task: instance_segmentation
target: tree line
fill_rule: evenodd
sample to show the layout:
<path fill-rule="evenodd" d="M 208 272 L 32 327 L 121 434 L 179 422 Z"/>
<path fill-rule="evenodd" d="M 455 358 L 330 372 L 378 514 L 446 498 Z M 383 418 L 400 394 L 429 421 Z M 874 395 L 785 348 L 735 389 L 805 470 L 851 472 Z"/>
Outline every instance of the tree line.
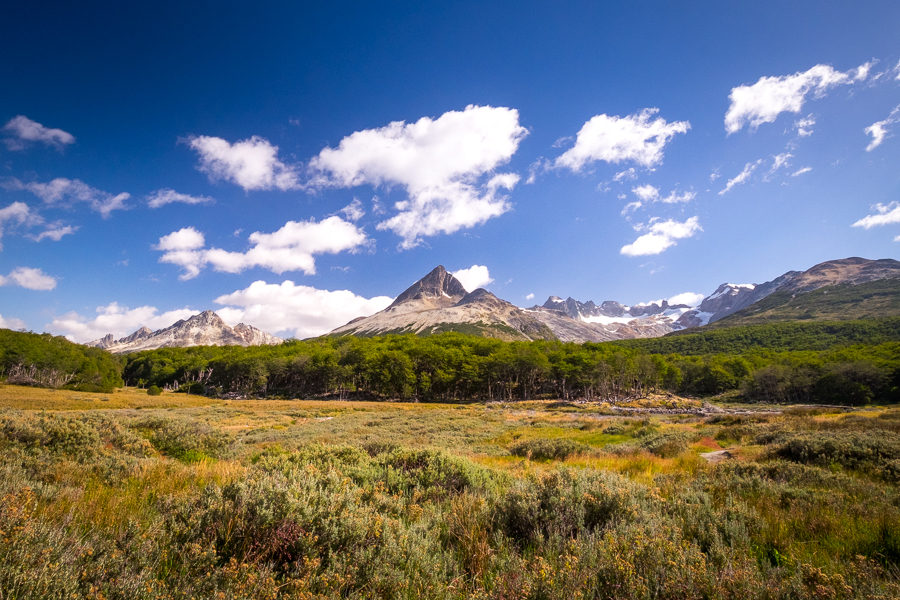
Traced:
<path fill-rule="evenodd" d="M 741 327 L 648 340 L 605 343 L 509 342 L 451 332 L 425 337 L 398 334 L 372 338 L 334 337 L 288 341 L 278 346 L 165 348 L 120 357 L 49 335 L 0 330 L 0 377 L 10 383 L 108 392 L 123 385 L 179 390 L 221 397 L 284 397 L 456 402 L 556 398 L 564 400 L 622 400 L 660 391 L 699 397 L 737 390 L 748 401 L 854 404 L 900 401 L 900 318 L 841 324 L 797 323 Z M 797 339 L 797 346 L 809 350 L 787 349 L 791 338 Z"/>
<path fill-rule="evenodd" d="M 278 346 L 170 348 L 129 355 L 122 375 L 129 385 L 162 387 L 218 396 L 331 398 L 443 402 L 546 399 L 615 401 L 663 391 L 692 396 L 708 396 L 737 389 L 750 401 L 862 404 L 875 401 L 896 401 L 900 387 L 900 342 L 845 346 L 816 351 L 771 350 L 753 347 L 742 353 L 660 354 L 612 343 L 509 342 L 449 332 L 427 337 L 396 335 L 368 338 L 351 337 L 292 340 Z"/>
<path fill-rule="evenodd" d="M 63 337 L 0 329 L 0 376 L 8 383 L 45 387 L 78 389 L 84 391 L 111 392 L 114 388 L 124 386 L 122 376 L 124 361 L 103 350 L 73 343 Z"/>

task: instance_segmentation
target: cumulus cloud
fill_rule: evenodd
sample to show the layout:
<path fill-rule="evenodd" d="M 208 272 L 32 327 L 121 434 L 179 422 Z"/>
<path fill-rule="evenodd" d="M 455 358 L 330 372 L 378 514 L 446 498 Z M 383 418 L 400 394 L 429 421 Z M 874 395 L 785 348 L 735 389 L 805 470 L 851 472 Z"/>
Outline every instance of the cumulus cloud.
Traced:
<path fill-rule="evenodd" d="M 179 279 L 186 280 L 196 277 L 205 266 L 209 265 L 217 271 L 236 273 L 255 267 L 262 267 L 279 274 L 288 271 L 301 271 L 307 274 L 315 274 L 315 255 L 357 250 L 369 241 L 363 230 L 335 215 L 320 221 L 289 221 L 280 229 L 272 233 L 254 232 L 248 238 L 252 245 L 246 252 L 229 251 L 219 248 L 206 248 L 204 235 L 193 227 L 186 227 L 162 237 L 154 248 L 164 253 L 158 261 L 178 265 L 184 269 Z"/>
<path fill-rule="evenodd" d="M 100 213 L 103 218 L 108 218 L 112 211 L 126 209 L 125 201 L 130 198 L 130 194 L 125 192 L 114 195 L 92 187 L 77 179 L 57 178 L 45 183 L 36 182 L 26 183 L 14 179 L 7 182 L 7 188 L 27 190 L 47 204 L 71 204 L 82 202 L 89 204 L 92 210 Z"/>
<path fill-rule="evenodd" d="M 700 293 L 687 292 L 686 292 L 672 296 L 668 300 L 669 305 L 680 305 L 678 304 L 694 307 L 698 306 L 704 298 L 704 295 Z"/>
<path fill-rule="evenodd" d="M 196 204 L 206 204 L 214 202 L 213 198 L 205 196 L 196 196 L 180 193 L 172 189 L 165 188 L 156 191 L 147 196 L 147 203 L 150 208 L 158 208 L 167 204 L 174 203 L 179 203 L 195 205 Z"/>
<path fill-rule="evenodd" d="M 44 273 L 41 269 L 26 267 L 17 267 L 6 276 L 0 275 L 0 286 L 12 285 L 21 287 L 32 290 L 45 291 L 51 290 L 55 288 L 57 282 L 55 278 Z"/>
<path fill-rule="evenodd" d="M 468 292 L 486 286 L 494 281 L 490 276 L 488 267 L 481 265 L 472 265 L 471 267 L 452 272 L 452 274 L 463 286 Z"/>
<path fill-rule="evenodd" d="M 627 256 L 638 256 L 659 254 L 676 244 L 676 240 L 689 238 L 702 229 L 699 224 L 698 217 L 694 216 L 682 222 L 672 220 L 652 222 L 637 229 L 642 230 L 646 229 L 647 233 L 640 236 L 632 243 L 624 246 L 620 249 L 620 253 Z"/>
<path fill-rule="evenodd" d="M 869 68 L 863 69 L 866 65 L 844 72 L 837 71 L 829 65 L 818 64 L 805 71 L 783 76 L 763 76 L 753 85 L 743 85 L 733 88 L 730 93 L 730 105 L 726 113 L 724 122 L 726 131 L 731 134 L 741 130 L 745 125 L 754 130 L 764 123 L 773 123 L 782 112 L 799 113 L 809 96 L 821 97 L 830 89 L 839 85 L 847 85 L 865 78 Z"/>
<path fill-rule="evenodd" d="M 895 124 L 900 120 L 900 104 L 891 111 L 886 119 L 874 123 L 864 129 L 864 133 L 871 136 L 873 140 L 866 146 L 866 151 L 870 152 L 880 145 L 888 135 L 890 127 Z"/>
<path fill-rule="evenodd" d="M 480 224 L 509 210 L 510 204 L 500 190 L 510 190 L 518 181 L 518 175 L 507 173 L 490 176 L 497 167 L 509 161 L 528 131 L 519 124 L 518 111 L 512 108 L 468 105 L 463 111 L 448 111 L 437 118 L 423 117 L 412 123 L 397 121 L 380 128 L 357 131 L 341 140 L 336 148 L 327 147 L 309 162 L 314 175 L 312 184 L 318 187 L 353 187 L 361 185 L 386 186 L 399 185 L 405 189 L 407 198 L 394 204 L 397 214 L 378 224 L 378 229 L 392 231 L 402 238 L 401 248 L 411 248 L 420 243 L 422 237 L 450 233 Z"/>
<path fill-rule="evenodd" d="M 633 193 L 644 202 L 653 201 L 659 197 L 659 190 L 654 186 L 647 184 L 639 186 L 632 189 Z"/>
<path fill-rule="evenodd" d="M 762 163 L 763 159 L 759 159 L 756 161 L 746 163 L 742 171 L 737 175 L 727 181 L 725 188 L 718 192 L 719 195 L 723 195 L 731 190 L 735 186 L 745 183 L 760 164 Z"/>
<path fill-rule="evenodd" d="M 296 284 L 292 281 L 286 280 L 279 284 L 272 284 L 257 280 L 246 288 L 216 298 L 215 302 L 225 307 L 216 312 L 228 323 L 245 322 L 272 333 L 293 335 L 298 338 L 305 338 L 324 334 L 360 316 L 368 316 L 385 308 L 392 302 L 392 298 L 385 296 L 366 298 L 347 290 L 330 291 Z"/>
<path fill-rule="evenodd" d="M 652 167 L 662 161 L 664 147 L 676 134 L 685 133 L 690 129 L 690 123 L 686 121 L 667 122 L 664 118 L 656 116 L 659 108 L 646 108 L 638 113 L 626 116 L 612 116 L 605 114 L 596 115 L 586 122 L 578 133 L 574 146 L 555 159 L 554 165 L 578 172 L 591 162 L 602 161 L 616 164 L 627 161 L 634 162 L 644 167 Z"/>
<path fill-rule="evenodd" d="M 22 202 L 14 202 L 0 210 L 0 242 L 2 242 L 2 238 L 6 229 L 10 225 L 16 226 L 17 225 L 30 224 L 41 221 L 39 217 L 33 213 L 28 205 Z M 2 250 L 2 243 L 0 243 L 0 250 Z"/>
<path fill-rule="evenodd" d="M 209 136 L 193 136 L 187 139 L 188 145 L 199 154 L 200 162 L 198 169 L 214 181 L 219 180 L 231 182 L 241 187 L 246 191 L 255 190 L 292 190 L 302 188 L 295 168 L 278 160 L 278 147 L 272 144 L 264 138 L 257 136 L 231 143 L 221 138 Z"/>
<path fill-rule="evenodd" d="M 21 330 L 26 329 L 25 322 L 20 319 L 16 318 L 5 318 L 0 314 L 0 328 L 10 329 L 17 330 Z"/>
<path fill-rule="evenodd" d="M 535 294 L 533 293 L 528 293 L 525 297 L 526 300 L 533 300 L 535 296 Z"/>
<path fill-rule="evenodd" d="M 59 333 L 76 342 L 86 342 L 96 340 L 111 332 L 115 338 L 125 337 L 143 326 L 156 330 L 167 327 L 179 320 L 185 319 L 198 312 L 187 307 L 160 313 L 156 307 L 150 306 L 131 308 L 114 302 L 96 308 L 96 316 L 92 318 L 83 316 L 76 312 L 70 312 L 55 318 L 45 327 L 55 333 Z"/>
<path fill-rule="evenodd" d="M 872 208 L 875 212 L 860 219 L 852 224 L 853 227 L 860 227 L 867 230 L 873 227 L 887 225 L 900 224 L 900 202 L 895 201 L 887 204 L 876 203 Z"/>
<path fill-rule="evenodd" d="M 75 142 L 75 136 L 61 129 L 49 128 L 23 115 L 18 115 L 6 123 L 2 130 L 9 136 L 4 140 L 9 150 L 20 150 L 25 148 L 28 143 L 41 143 L 60 148 Z"/>

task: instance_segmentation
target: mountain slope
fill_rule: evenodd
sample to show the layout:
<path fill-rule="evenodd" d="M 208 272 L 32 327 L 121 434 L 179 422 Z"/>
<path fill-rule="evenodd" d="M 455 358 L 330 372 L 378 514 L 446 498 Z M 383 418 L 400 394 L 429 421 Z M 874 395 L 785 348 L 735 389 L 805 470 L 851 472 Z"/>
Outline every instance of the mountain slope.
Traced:
<path fill-rule="evenodd" d="M 804 293 L 786 291 L 778 291 L 757 302 L 714 323 L 714 327 L 721 327 L 766 323 L 781 321 L 812 320 L 849 320 L 900 315 L 900 279 L 888 279 L 856 284 L 846 283 L 826 286 Z"/>
<path fill-rule="evenodd" d="M 720 321 L 733 314 L 747 310 L 754 312 L 762 306 L 767 307 L 763 312 L 778 306 L 785 306 L 792 297 L 805 297 L 821 288 L 833 286 L 850 286 L 827 302 L 820 301 L 828 292 L 813 297 L 813 303 L 804 308 L 802 303 L 794 305 L 791 309 L 775 311 L 746 322 L 764 322 L 776 320 L 809 319 L 849 319 L 867 316 L 886 316 L 900 313 L 896 308 L 890 309 L 891 302 L 884 298 L 879 302 L 883 309 L 891 312 L 878 313 L 874 302 L 869 303 L 873 312 L 868 315 L 856 305 L 862 300 L 862 293 L 849 288 L 877 281 L 887 281 L 900 279 L 900 261 L 889 259 L 868 260 L 857 256 L 820 263 L 805 271 L 790 271 L 771 281 L 760 284 L 723 284 L 711 295 L 704 299 L 697 309 L 686 313 L 679 319 L 679 324 L 686 328 L 699 326 Z M 744 321 L 735 320 L 728 323 L 737 324 Z M 889 297 L 890 291 L 885 289 L 885 294 Z"/>
<path fill-rule="evenodd" d="M 242 346 L 259 345 L 272 345 L 282 343 L 281 339 L 248 325 L 241 323 L 231 328 L 214 311 L 204 311 L 185 320 L 180 320 L 166 328 L 155 331 L 143 327 L 128 336 L 116 340 L 111 333 L 101 339 L 90 342 L 85 345 L 102 348 L 117 354 L 168 347 L 180 347 L 204 345 L 238 345 Z"/>
<path fill-rule="evenodd" d="M 553 332 L 541 321 L 525 311 L 481 288 L 468 293 L 459 281 L 442 266 L 438 266 L 398 296 L 389 307 L 371 316 L 357 319 L 332 331 L 330 335 L 349 335 L 370 336 L 394 333 L 410 333 L 426 335 L 447 331 L 455 331 L 509 340 L 555 339 Z"/>

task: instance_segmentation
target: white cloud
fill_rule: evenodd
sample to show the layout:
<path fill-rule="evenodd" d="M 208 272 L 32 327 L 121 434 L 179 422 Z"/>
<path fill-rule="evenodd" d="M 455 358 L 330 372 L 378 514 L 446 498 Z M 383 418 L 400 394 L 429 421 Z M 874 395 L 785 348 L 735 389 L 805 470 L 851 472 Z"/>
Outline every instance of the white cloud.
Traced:
<path fill-rule="evenodd" d="M 74 312 L 71 312 L 55 318 L 46 326 L 50 331 L 62 334 L 75 342 L 86 342 L 96 340 L 111 332 L 115 338 L 125 337 L 143 326 L 156 330 L 167 327 L 179 320 L 188 318 L 198 312 L 187 307 L 160 313 L 156 307 L 146 306 L 131 308 L 113 302 L 105 306 L 101 306 L 96 309 L 97 316 L 91 319 Z"/>
<path fill-rule="evenodd" d="M 535 294 L 533 293 L 528 293 L 525 297 L 526 300 L 533 300 L 535 296 Z"/>
<path fill-rule="evenodd" d="M 691 292 L 686 292 L 672 296 L 668 300 L 669 305 L 677 305 L 681 304 L 694 307 L 698 306 L 704 298 L 703 294 Z"/>
<path fill-rule="evenodd" d="M 773 156 L 773 163 L 769 173 L 773 173 L 782 168 L 790 165 L 790 159 L 793 158 L 793 154 L 789 152 L 785 152 Z"/>
<path fill-rule="evenodd" d="M 56 223 L 49 226 L 43 231 L 37 235 L 29 236 L 35 241 L 39 242 L 45 239 L 49 239 L 53 241 L 60 241 L 62 237 L 75 233 L 79 227 Z"/>
<path fill-rule="evenodd" d="M 807 166 L 799 169 L 792 173 L 791 176 L 794 177 L 802 175 L 810 172 L 813 170 L 812 167 Z"/>
<path fill-rule="evenodd" d="M 256 136 L 232 144 L 221 138 L 209 136 L 193 136 L 187 139 L 189 146 L 198 153 L 200 158 L 199 170 L 207 174 L 211 180 L 224 180 L 235 184 L 247 191 L 276 189 L 283 190 L 299 189 L 301 186 L 295 168 L 280 161 L 277 156 L 278 148 L 270 143 L 264 138 Z"/>
<path fill-rule="evenodd" d="M 307 286 L 298 285 L 287 279 L 280 284 L 270 284 L 263 281 L 256 281 L 246 288 L 216 298 L 215 302 L 226 307 L 216 311 L 228 323 L 246 322 L 271 333 L 287 333 L 300 339 L 325 334 L 357 317 L 370 315 L 385 308 L 392 302 L 392 298 L 385 296 L 366 298 L 347 290 L 322 290 Z"/>
<path fill-rule="evenodd" d="M 866 146 L 866 151 L 870 152 L 880 145 L 888 135 L 888 128 L 900 121 L 900 104 L 891 111 L 886 119 L 874 123 L 864 129 L 864 133 L 873 137 L 872 141 Z"/>
<path fill-rule="evenodd" d="M 862 67 L 845 72 L 839 72 L 829 65 L 818 64 L 805 71 L 783 76 L 772 76 L 762 77 L 753 85 L 743 85 L 733 88 L 730 93 L 730 105 L 726 113 L 724 122 L 726 131 L 730 134 L 740 130 L 746 125 L 754 129 L 765 123 L 773 123 L 782 112 L 799 113 L 810 94 L 816 97 L 822 97 L 833 86 L 850 84 L 858 80 Z"/>
<path fill-rule="evenodd" d="M 84 202 L 89 204 L 92 209 L 100 213 L 103 218 L 108 218 L 112 211 L 126 209 L 125 201 L 130 198 L 130 194 L 125 192 L 114 195 L 92 187 L 77 179 L 57 178 L 45 183 L 34 182 L 28 183 L 23 183 L 17 180 L 12 180 L 10 186 L 15 189 L 23 189 L 30 192 L 48 204 Z"/>
<path fill-rule="evenodd" d="M 659 198 L 659 191 L 657 187 L 647 184 L 632 188 L 632 192 L 644 202 L 652 202 Z"/>
<path fill-rule="evenodd" d="M 622 182 L 628 180 L 633 180 L 637 178 L 637 174 L 634 167 L 628 167 L 630 168 L 618 172 L 614 175 L 613 180 L 617 182 Z"/>
<path fill-rule="evenodd" d="M 0 275 L 0 286 L 11 285 L 15 285 L 32 290 L 47 291 L 55 288 L 57 282 L 55 278 L 44 273 L 41 269 L 26 267 L 18 267 L 5 276 Z"/>
<path fill-rule="evenodd" d="M 853 227 L 861 227 L 868 230 L 873 227 L 887 225 L 900 224 L 900 202 L 895 201 L 887 204 L 878 203 L 872 207 L 875 212 L 860 219 L 852 224 Z"/>
<path fill-rule="evenodd" d="M 342 214 L 350 221 L 355 222 L 362 218 L 366 214 L 360 199 L 354 198 L 352 202 L 339 211 Z"/>
<path fill-rule="evenodd" d="M 596 115 L 586 122 L 578 133 L 574 146 L 555 159 L 555 167 L 564 167 L 578 173 L 587 165 L 596 161 L 604 161 L 615 164 L 625 161 L 631 161 L 648 168 L 661 162 L 665 145 L 677 134 L 687 132 L 690 128 L 690 123 L 686 121 L 668 122 L 661 117 L 652 118 L 660 111 L 656 108 L 647 108 L 637 113 L 623 117 L 604 114 Z"/>
<path fill-rule="evenodd" d="M 855 70 L 855 74 L 853 77 L 854 81 L 863 81 L 868 78 L 871 68 L 875 65 L 877 61 L 873 60 L 865 63 L 859 66 Z M 849 71 L 853 72 L 854 70 Z"/>
<path fill-rule="evenodd" d="M 217 248 L 206 248 L 204 235 L 192 227 L 186 227 L 162 237 L 154 248 L 163 252 L 160 262 L 178 265 L 185 269 L 179 278 L 185 280 L 196 277 L 205 266 L 210 265 L 217 271 L 236 273 L 255 267 L 262 267 L 279 274 L 288 271 L 301 271 L 307 274 L 315 274 L 315 255 L 357 250 L 369 241 L 364 232 L 355 225 L 336 216 L 332 216 L 320 221 L 289 221 L 280 229 L 272 233 L 254 232 L 248 238 L 253 245 L 247 252 L 235 252 Z"/>
<path fill-rule="evenodd" d="M 23 150 L 27 142 L 37 142 L 61 148 L 75 142 L 75 137 L 62 129 L 48 128 L 22 115 L 18 115 L 6 123 L 3 130 L 12 136 L 5 140 L 7 147 L 11 150 Z"/>
<path fill-rule="evenodd" d="M 545 173 L 552 168 L 552 163 L 547 159 L 543 157 L 540 157 L 531 164 L 528 169 L 528 175 L 525 182 L 528 185 L 535 183 L 537 179 L 538 175 Z"/>
<path fill-rule="evenodd" d="M 205 244 L 205 239 L 204 235 L 192 227 L 186 227 L 161 237 L 156 249 L 164 251 L 195 250 L 202 248 Z"/>
<path fill-rule="evenodd" d="M 644 204 L 639 200 L 637 201 L 633 201 L 626 204 L 623 208 L 620 214 L 625 215 L 630 212 L 634 211 L 640 208 Z"/>
<path fill-rule="evenodd" d="M 0 314 L 0 328 L 18 330 L 27 329 L 24 321 L 20 319 L 14 318 L 5 318 Z"/>
<path fill-rule="evenodd" d="M 679 193 L 676 191 L 671 191 L 665 196 L 661 196 L 659 189 L 654 186 L 649 184 L 634 187 L 632 191 L 640 200 L 628 203 L 622 211 L 623 214 L 641 207 L 643 204 L 660 202 L 666 204 L 686 203 L 691 201 L 696 197 L 696 193 L 691 191 Z"/>
<path fill-rule="evenodd" d="M 719 195 L 723 195 L 737 185 L 745 183 L 756 169 L 762 162 L 763 158 L 756 161 L 746 163 L 742 171 L 733 178 L 727 181 L 725 188 L 718 192 Z"/>
<path fill-rule="evenodd" d="M 816 124 L 816 120 L 811 113 L 807 117 L 799 119 L 794 123 L 794 127 L 799 137 L 807 137 L 813 134 L 813 130 L 812 127 Z"/>
<path fill-rule="evenodd" d="M 620 250 L 621 254 L 629 256 L 638 256 L 659 254 L 676 244 L 676 240 L 689 238 L 702 229 L 699 224 L 697 216 L 690 218 L 683 222 L 673 220 L 650 222 L 647 233 L 640 236 L 633 243 L 623 246 Z"/>
<path fill-rule="evenodd" d="M 472 265 L 471 267 L 452 272 L 452 274 L 463 286 L 468 292 L 486 286 L 494 281 L 491 277 L 487 266 L 481 265 Z"/>
<path fill-rule="evenodd" d="M 193 196 L 177 192 L 173 189 L 165 188 L 156 191 L 146 197 L 149 208 L 157 208 L 171 203 L 198 204 L 204 204 L 214 202 L 213 198 L 205 196 Z"/>
<path fill-rule="evenodd" d="M 480 224 L 509 210 L 510 206 L 505 196 L 497 194 L 499 189 L 510 189 L 518 182 L 518 176 L 510 173 L 495 175 L 485 182 L 484 177 L 511 158 L 528 131 L 519 124 L 518 111 L 512 108 L 468 105 L 463 111 L 449 111 L 437 118 L 423 117 L 413 123 L 395 121 L 381 128 L 358 131 L 342 139 L 337 148 L 324 148 L 309 164 L 316 173 L 312 184 L 321 187 L 352 187 L 361 185 L 384 186 L 399 185 L 406 189 L 408 198 L 393 204 L 398 214 L 378 224 L 378 229 L 392 231 L 402 238 L 401 248 L 410 248 L 420 243 L 422 237 L 453 232 Z"/>
<path fill-rule="evenodd" d="M 4 208 L 0 209 L 0 242 L 8 224 L 19 225 L 30 223 L 39 222 L 40 218 L 31 211 L 28 205 L 22 202 L 14 202 Z M 0 249 L 2 249 L 2 243 L 0 243 Z"/>

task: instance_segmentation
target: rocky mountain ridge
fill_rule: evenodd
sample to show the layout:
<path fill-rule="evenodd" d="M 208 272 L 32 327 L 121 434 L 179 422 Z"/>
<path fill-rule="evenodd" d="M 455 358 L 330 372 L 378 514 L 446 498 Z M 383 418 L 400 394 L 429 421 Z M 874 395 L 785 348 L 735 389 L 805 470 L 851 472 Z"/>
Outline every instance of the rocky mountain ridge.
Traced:
<path fill-rule="evenodd" d="M 376 314 L 356 319 L 332 331 L 330 335 L 379 335 L 387 333 L 407 333 L 426 334 L 449 330 L 463 331 L 507 339 L 554 339 L 577 342 L 594 342 L 637 337 L 656 337 L 675 331 L 712 323 L 749 307 L 776 292 L 803 294 L 826 286 L 847 284 L 856 285 L 882 279 L 900 278 L 900 262 L 890 259 L 870 260 L 857 257 L 822 262 L 805 271 L 790 271 L 770 281 L 759 284 L 723 283 L 695 307 L 684 304 L 671 305 L 665 300 L 629 306 L 610 299 L 599 303 L 552 296 L 542 305 L 521 309 L 482 288 L 469 292 L 442 266 L 437 267 L 398 296 L 388 308 Z"/>
<path fill-rule="evenodd" d="M 98 347 L 117 354 L 168 347 L 182 347 L 204 345 L 238 345 L 242 346 L 259 345 L 276 345 L 284 340 L 241 322 L 233 327 L 228 326 L 215 312 L 207 310 L 183 320 L 178 321 L 169 327 L 155 331 L 142 327 L 128 336 L 116 340 L 111 333 L 85 345 Z"/>

